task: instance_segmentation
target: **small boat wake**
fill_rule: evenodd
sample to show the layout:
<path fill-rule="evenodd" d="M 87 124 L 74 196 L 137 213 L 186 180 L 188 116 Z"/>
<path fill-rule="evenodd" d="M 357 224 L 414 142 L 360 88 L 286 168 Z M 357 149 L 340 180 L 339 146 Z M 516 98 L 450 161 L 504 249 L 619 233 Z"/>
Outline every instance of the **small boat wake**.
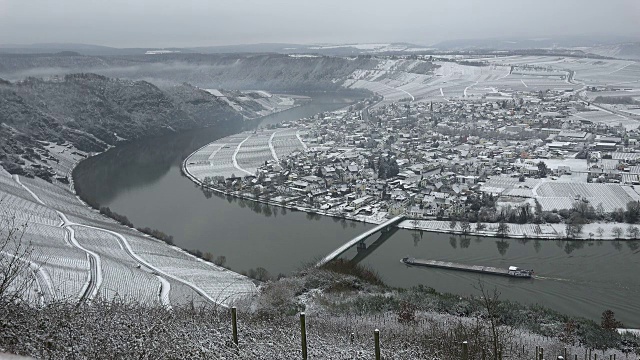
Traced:
<path fill-rule="evenodd" d="M 576 282 L 573 280 L 569 279 L 561 278 L 546 276 L 537 275 L 533 275 L 532 277 L 537 280 L 548 280 L 566 282 Z"/>

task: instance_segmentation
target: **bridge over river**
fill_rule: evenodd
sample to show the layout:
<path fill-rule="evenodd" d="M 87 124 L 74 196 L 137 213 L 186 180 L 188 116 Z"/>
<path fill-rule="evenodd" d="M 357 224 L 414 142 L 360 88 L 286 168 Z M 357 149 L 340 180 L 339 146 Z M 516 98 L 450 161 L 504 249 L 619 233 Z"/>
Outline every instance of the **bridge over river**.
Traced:
<path fill-rule="evenodd" d="M 377 232 L 396 225 L 401 222 L 405 219 L 405 215 L 401 215 L 393 218 L 363 233 L 347 242 L 335 250 L 319 261 L 316 265 L 316 267 L 320 267 L 325 264 L 341 255 L 353 246 L 357 244 Z"/>

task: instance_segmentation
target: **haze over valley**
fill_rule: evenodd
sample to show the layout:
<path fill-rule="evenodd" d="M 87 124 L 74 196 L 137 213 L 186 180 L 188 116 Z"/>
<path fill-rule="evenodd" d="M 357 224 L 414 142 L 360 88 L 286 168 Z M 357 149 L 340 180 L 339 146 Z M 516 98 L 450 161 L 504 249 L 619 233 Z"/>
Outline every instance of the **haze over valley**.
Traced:
<path fill-rule="evenodd" d="M 172 0 L 100 3 L 66 0 L 60 3 L 0 1 L 0 334 L 0 359 L 11 354 L 28 358 L 261 359 L 514 359 L 635 358 L 640 355 L 640 281 L 637 277 L 640 249 L 640 5 L 630 0 L 521 3 L 501 0 L 444 2 L 366 1 L 303 3 L 288 0 L 178 3 Z"/>

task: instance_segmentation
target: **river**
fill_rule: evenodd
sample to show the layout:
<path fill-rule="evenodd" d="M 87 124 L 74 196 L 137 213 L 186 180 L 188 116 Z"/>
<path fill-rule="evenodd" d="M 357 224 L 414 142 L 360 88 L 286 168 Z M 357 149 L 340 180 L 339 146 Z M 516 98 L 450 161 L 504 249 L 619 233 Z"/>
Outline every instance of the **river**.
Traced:
<path fill-rule="evenodd" d="M 205 194 L 180 172 L 181 161 L 193 151 L 209 142 L 241 130 L 241 125 L 193 131 L 125 144 L 82 162 L 74 172 L 77 184 L 100 204 L 128 217 L 137 226 L 148 226 L 174 236 L 179 246 L 225 256 L 229 267 L 237 272 L 263 266 L 273 276 L 290 273 L 330 252 L 349 239 L 368 229 L 371 225 L 271 207 L 258 206 L 232 198 Z M 344 255 L 376 270 L 387 284 L 400 287 L 422 284 L 440 291 L 464 295 L 478 295 L 478 282 L 482 281 L 501 292 L 501 298 L 527 303 L 537 303 L 568 314 L 582 316 L 598 321 L 603 310 L 612 309 L 618 319 L 630 327 L 640 327 L 640 309 L 639 242 L 500 240 L 493 238 L 452 236 L 444 234 L 399 230 L 381 237 L 378 233 L 369 239 L 370 251 L 358 254 L 355 248 Z M 407 267 L 399 262 L 404 256 L 500 267 L 514 265 L 535 270 L 537 277 L 532 280 L 514 279 L 445 270 Z M 263 119 L 263 124 L 309 116 L 322 111 L 330 111 L 344 106 L 353 99 L 343 95 L 323 95 L 302 106 Z"/>

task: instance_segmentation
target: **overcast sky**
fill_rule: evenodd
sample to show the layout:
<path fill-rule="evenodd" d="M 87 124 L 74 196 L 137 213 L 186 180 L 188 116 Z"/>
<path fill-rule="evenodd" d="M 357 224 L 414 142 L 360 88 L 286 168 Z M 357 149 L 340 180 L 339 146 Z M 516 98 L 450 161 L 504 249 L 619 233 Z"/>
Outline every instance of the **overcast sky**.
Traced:
<path fill-rule="evenodd" d="M 640 0 L 539 0 L 535 1 L 513 0 L 303 0 L 0 0 L 0 44 L 61 43 L 84 43 L 123 47 L 169 47 L 259 43 L 300 43 L 411 42 L 421 44 L 432 44 L 443 40 L 506 37 L 537 38 L 558 35 L 625 35 L 640 38 Z"/>

